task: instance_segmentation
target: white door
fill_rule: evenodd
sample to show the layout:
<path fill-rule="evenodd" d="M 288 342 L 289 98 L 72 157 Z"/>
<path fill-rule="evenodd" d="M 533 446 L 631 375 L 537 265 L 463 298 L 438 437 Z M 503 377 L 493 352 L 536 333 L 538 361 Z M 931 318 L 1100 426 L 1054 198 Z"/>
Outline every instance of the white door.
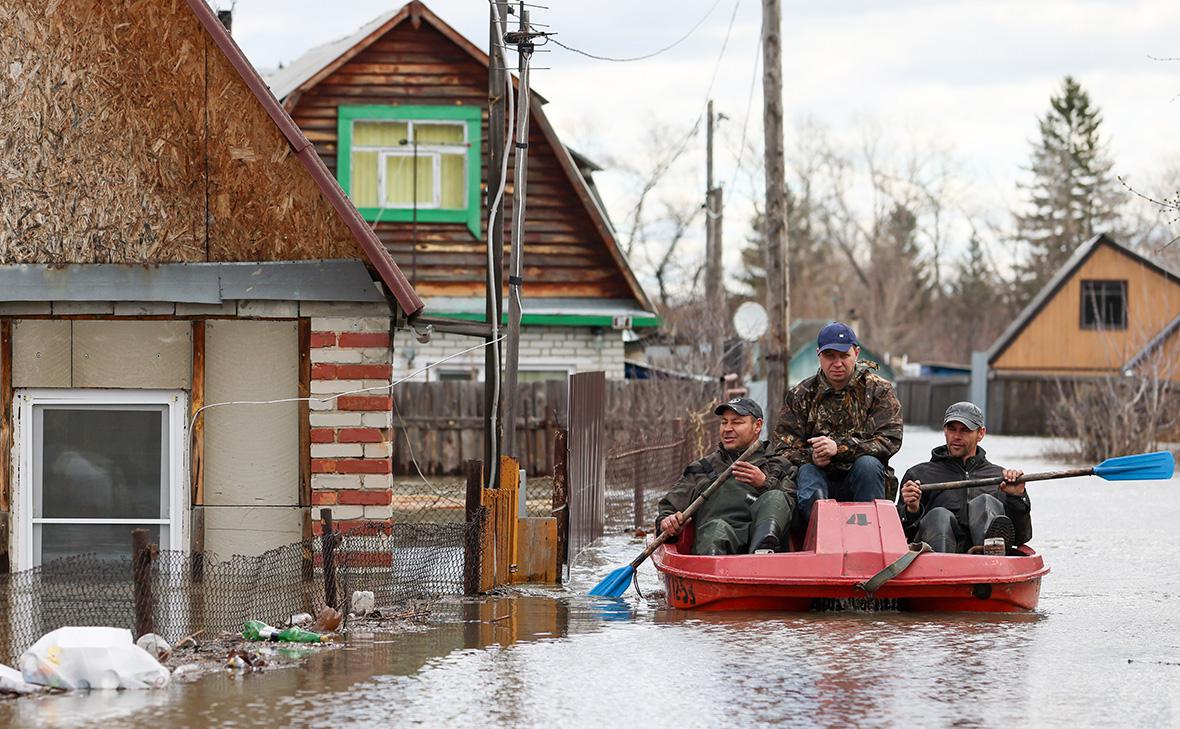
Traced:
<path fill-rule="evenodd" d="M 92 553 L 104 559 L 130 556 L 132 529 L 146 528 L 160 549 L 184 549 L 183 522 L 186 489 L 184 479 L 186 397 L 182 391 L 132 390 L 23 390 L 16 393 L 20 450 L 17 524 L 20 536 L 18 564 L 24 570 L 57 558 Z"/>

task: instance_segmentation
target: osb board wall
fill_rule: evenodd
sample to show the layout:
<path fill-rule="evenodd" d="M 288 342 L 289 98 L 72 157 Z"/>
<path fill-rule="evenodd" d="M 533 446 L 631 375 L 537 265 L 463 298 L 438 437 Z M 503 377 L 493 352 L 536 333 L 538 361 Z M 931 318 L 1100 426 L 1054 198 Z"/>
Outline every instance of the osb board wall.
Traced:
<path fill-rule="evenodd" d="M 1168 324 L 1180 314 L 1180 285 L 1166 278 L 1156 270 L 1130 258 L 1109 245 L 1101 245 L 1043 307 L 992 365 L 997 370 L 1072 371 L 1106 371 L 1123 366 Z M 1125 280 L 1127 284 L 1127 329 L 1083 330 L 1081 325 L 1081 280 Z"/>
<path fill-rule="evenodd" d="M 273 123 L 182 0 L 0 0 L 0 179 L 0 263 L 44 262 L 48 263 L 218 261 L 335 258 L 359 255 L 348 231 L 324 199 Z"/>
<path fill-rule="evenodd" d="M 482 182 L 487 182 L 487 68 L 425 21 L 415 30 L 411 22 L 403 22 L 299 97 L 291 113 L 330 170 L 336 171 L 338 105 L 466 105 L 484 108 Z M 524 243 L 526 296 L 631 298 L 632 294 L 568 176 L 562 169 L 556 153 L 534 121 L 530 130 L 527 223 Z M 464 224 L 418 223 L 416 233 L 417 253 L 414 257 L 414 227 L 409 223 L 380 223 L 375 226 L 378 235 L 422 296 L 482 296 L 486 278 L 486 218 L 477 241 Z M 510 153 L 508 190 L 505 196 L 506 242 L 510 240 L 514 157 Z M 506 269 L 510 256 L 504 255 Z"/>

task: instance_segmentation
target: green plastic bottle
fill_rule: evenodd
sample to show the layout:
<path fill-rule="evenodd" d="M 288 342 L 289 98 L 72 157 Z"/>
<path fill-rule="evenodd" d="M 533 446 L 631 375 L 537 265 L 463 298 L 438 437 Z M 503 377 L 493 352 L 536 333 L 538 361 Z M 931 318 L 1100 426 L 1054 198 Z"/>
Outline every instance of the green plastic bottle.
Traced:
<path fill-rule="evenodd" d="M 255 620 L 249 620 L 244 625 L 242 633 L 243 638 L 253 641 L 265 640 L 282 642 L 315 643 L 325 642 L 328 637 L 318 633 L 307 631 L 297 627 L 291 627 L 280 630 L 261 621 Z"/>

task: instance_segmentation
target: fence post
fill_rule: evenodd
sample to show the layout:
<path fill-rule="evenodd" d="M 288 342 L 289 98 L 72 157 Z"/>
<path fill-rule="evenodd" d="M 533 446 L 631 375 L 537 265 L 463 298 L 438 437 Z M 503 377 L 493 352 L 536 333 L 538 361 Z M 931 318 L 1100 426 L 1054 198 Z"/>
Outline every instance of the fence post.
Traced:
<path fill-rule="evenodd" d="M 482 465 L 481 461 L 472 459 L 465 462 L 466 485 L 465 498 L 464 559 L 464 595 L 478 595 L 480 584 L 480 565 L 482 537 L 482 530 L 474 525 L 482 518 L 481 509 Z"/>
<path fill-rule="evenodd" d="M 148 633 L 154 633 L 153 603 L 151 573 L 152 547 L 148 530 L 135 528 L 132 532 L 132 561 L 135 634 L 137 638 Z"/>
<path fill-rule="evenodd" d="M 335 566 L 336 535 L 333 528 L 333 518 L 331 509 L 324 508 L 320 511 L 322 526 L 321 543 L 323 558 L 324 597 L 326 606 L 334 609 L 338 608 Z"/>
<path fill-rule="evenodd" d="M 559 585 L 562 581 L 563 567 L 567 560 L 568 530 L 569 519 L 568 502 L 568 431 L 562 427 L 554 430 L 554 452 L 552 513 L 557 519 L 556 572 Z"/>

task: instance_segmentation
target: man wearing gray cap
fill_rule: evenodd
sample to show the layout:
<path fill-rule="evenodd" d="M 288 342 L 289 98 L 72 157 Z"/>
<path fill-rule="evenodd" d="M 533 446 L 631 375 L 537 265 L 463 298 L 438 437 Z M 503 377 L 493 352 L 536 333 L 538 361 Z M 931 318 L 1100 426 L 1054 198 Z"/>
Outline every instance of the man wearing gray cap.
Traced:
<path fill-rule="evenodd" d="M 747 398 L 734 398 L 718 406 L 720 444 L 716 450 L 688 466 L 670 492 L 659 501 L 657 529 L 678 534 L 685 524 L 683 512 L 726 468 L 733 464 L 732 474 L 694 514 L 695 530 L 693 554 L 725 555 L 779 550 L 784 544 L 784 530 L 790 520 L 795 501 L 794 469 L 786 459 L 773 455 L 766 441 L 746 461 L 734 462 L 760 436 L 763 424 L 763 412 L 757 402 Z"/>
<path fill-rule="evenodd" d="M 1032 531 L 1029 500 L 1022 482 L 1023 471 L 1015 469 L 1004 469 L 987 461 L 985 452 L 979 444 L 986 432 L 983 413 L 974 403 L 964 401 L 951 405 L 945 413 L 943 429 L 946 445 L 934 448 L 930 461 L 913 466 L 905 473 L 898 508 L 907 537 L 912 542 L 925 542 L 938 552 L 978 552 L 986 539 L 1002 537 L 1005 551 L 1029 541 Z M 996 477 L 1001 475 L 1006 481 L 998 486 L 946 490 L 923 494 L 921 484 Z"/>

